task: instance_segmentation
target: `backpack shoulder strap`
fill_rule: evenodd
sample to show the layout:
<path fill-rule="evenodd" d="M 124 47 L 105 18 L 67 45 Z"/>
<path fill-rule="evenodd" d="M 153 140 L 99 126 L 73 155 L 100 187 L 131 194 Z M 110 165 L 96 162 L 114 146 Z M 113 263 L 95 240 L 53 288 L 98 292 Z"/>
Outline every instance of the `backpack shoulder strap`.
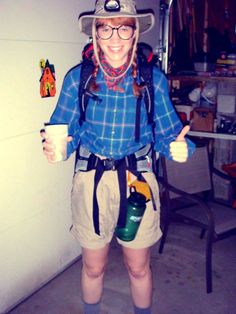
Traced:
<path fill-rule="evenodd" d="M 153 64 L 146 61 L 141 58 L 139 58 L 139 64 L 140 78 L 141 82 L 145 82 L 146 88 L 145 87 L 144 97 L 148 118 L 148 123 L 151 124 L 153 123 L 154 107 L 154 95 L 153 76 Z"/>
<path fill-rule="evenodd" d="M 88 59 L 84 59 L 81 64 L 80 81 L 78 93 L 78 97 L 80 112 L 80 122 L 79 120 L 80 126 L 85 120 L 85 116 L 86 108 L 88 103 L 89 97 L 86 92 L 87 91 L 88 91 L 89 86 L 93 78 L 92 76 L 94 68 L 94 64 L 93 64 L 92 60 Z"/>
<path fill-rule="evenodd" d="M 155 65 L 157 61 L 157 56 L 153 54 L 153 48 L 148 44 L 144 42 L 139 42 L 137 48 L 138 63 L 139 67 L 139 72 L 141 84 L 143 83 L 145 86 L 144 99 L 146 107 L 148 118 L 148 122 L 149 124 L 153 124 L 154 109 L 154 96 L 153 75 L 153 68 Z"/>

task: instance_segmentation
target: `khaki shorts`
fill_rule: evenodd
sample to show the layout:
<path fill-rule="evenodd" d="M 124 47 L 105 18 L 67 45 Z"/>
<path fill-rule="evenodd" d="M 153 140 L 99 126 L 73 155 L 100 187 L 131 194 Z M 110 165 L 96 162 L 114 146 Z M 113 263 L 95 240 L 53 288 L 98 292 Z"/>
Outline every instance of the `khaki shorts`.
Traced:
<path fill-rule="evenodd" d="M 111 242 L 119 215 L 119 199 L 120 201 L 118 180 L 116 171 L 105 171 L 98 185 L 97 192 L 97 197 L 99 208 L 99 219 L 100 235 L 97 235 L 94 230 L 93 219 L 93 197 L 94 179 L 95 169 L 87 172 L 78 171 L 73 179 L 72 200 L 72 224 L 71 231 L 82 247 L 86 248 L 95 249 L 103 248 L 107 244 Z M 124 242 L 117 238 L 117 241 L 123 246 L 136 249 L 149 247 L 158 241 L 161 236 L 160 223 L 160 212 L 159 191 L 155 176 L 153 173 L 143 173 L 144 176 L 152 191 L 154 197 L 157 210 L 153 210 L 152 200 L 147 203 L 146 210 L 140 225 L 135 239 L 129 242 Z"/>

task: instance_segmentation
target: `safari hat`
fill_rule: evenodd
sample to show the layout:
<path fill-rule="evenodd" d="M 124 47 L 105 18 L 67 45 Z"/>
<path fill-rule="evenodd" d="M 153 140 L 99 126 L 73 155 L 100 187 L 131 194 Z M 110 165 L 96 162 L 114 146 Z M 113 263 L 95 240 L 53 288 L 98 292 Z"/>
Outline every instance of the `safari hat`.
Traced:
<path fill-rule="evenodd" d="M 95 4 L 95 10 L 92 12 L 86 12 L 82 13 L 79 17 L 79 26 L 81 31 L 87 35 L 92 36 L 93 21 L 97 18 L 129 17 L 133 17 L 137 19 L 139 23 L 139 32 L 144 33 L 150 30 L 154 25 L 154 15 L 152 10 L 147 10 L 137 11 L 136 8 L 135 0 L 97 0 Z"/>

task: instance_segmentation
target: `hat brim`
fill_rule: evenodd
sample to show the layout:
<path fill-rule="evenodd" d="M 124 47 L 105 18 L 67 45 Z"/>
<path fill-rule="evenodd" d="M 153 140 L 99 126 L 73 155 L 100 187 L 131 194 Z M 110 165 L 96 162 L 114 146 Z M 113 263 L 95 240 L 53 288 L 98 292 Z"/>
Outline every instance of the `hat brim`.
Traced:
<path fill-rule="evenodd" d="M 84 33 L 89 36 L 92 36 L 92 28 L 93 20 L 97 18 L 102 18 L 107 19 L 119 17 L 126 17 L 131 18 L 129 17 L 137 18 L 139 22 L 139 32 L 143 34 L 147 32 L 152 29 L 155 23 L 154 13 L 150 12 L 145 13 L 129 14 L 122 14 L 119 12 L 112 12 L 114 13 L 108 15 L 98 14 L 81 14 L 79 17 L 79 25 L 80 31 Z"/>

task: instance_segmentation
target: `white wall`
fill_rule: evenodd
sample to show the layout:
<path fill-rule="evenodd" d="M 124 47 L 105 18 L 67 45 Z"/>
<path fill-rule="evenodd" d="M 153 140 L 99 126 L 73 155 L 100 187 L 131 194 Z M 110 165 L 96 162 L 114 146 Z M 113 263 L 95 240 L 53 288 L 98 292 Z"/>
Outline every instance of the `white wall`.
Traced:
<path fill-rule="evenodd" d="M 68 1 L 24 0 L 13 1 L 0 0 L 0 103 L 1 107 L 0 126 L 0 222 L 0 314 L 4 312 L 51 278 L 60 271 L 80 254 L 80 248 L 69 232 L 71 222 L 70 215 L 70 194 L 73 171 L 73 157 L 67 162 L 52 165 L 48 164 L 42 153 L 41 139 L 38 132 L 48 120 L 54 108 L 63 78 L 68 69 L 80 61 L 81 49 L 85 41 L 85 37 L 79 34 L 77 18 L 83 1 L 73 0 Z M 39 64 L 41 58 L 47 58 L 55 65 L 58 91 L 56 97 L 43 99 L 39 95 L 39 79 L 41 75 Z"/>
<path fill-rule="evenodd" d="M 86 41 L 86 37 L 79 33 L 77 19 L 79 12 L 93 8 L 94 1 L 72 0 L 67 1 L 25 0 L 12 1 L 6 0 L 0 0 L 0 104 L 1 108 L 0 123 L 0 230 L 0 313 L 4 313 L 38 288 L 62 270 L 82 252 L 80 248 L 69 232 L 71 222 L 70 211 L 70 194 L 74 160 L 73 156 L 66 162 L 55 164 L 48 164 L 42 152 L 41 139 L 38 132 L 48 120 L 55 106 L 64 75 L 69 69 L 80 61 L 81 50 Z M 39 62 L 42 58 L 47 59 L 54 64 L 56 72 L 57 95 L 53 98 L 41 98 L 39 92 L 39 79 L 41 75 Z M 155 42 L 153 35 L 147 38 L 150 44 Z M 145 6 L 139 0 L 140 7 Z M 157 10 L 157 3 L 153 8 Z M 145 1 L 151 5 L 151 1 Z"/>

